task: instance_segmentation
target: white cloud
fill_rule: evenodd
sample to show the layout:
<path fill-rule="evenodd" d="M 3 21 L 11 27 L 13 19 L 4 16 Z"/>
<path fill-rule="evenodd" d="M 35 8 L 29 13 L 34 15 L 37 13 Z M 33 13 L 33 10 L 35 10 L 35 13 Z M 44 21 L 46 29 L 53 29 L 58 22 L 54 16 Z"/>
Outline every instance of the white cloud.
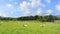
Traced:
<path fill-rule="evenodd" d="M 51 0 L 46 0 L 47 3 L 51 3 Z"/>
<path fill-rule="evenodd" d="M 0 16 L 5 17 L 9 17 L 11 14 L 11 16 L 15 13 L 12 11 L 8 12 L 2 11 L 0 9 Z"/>
<path fill-rule="evenodd" d="M 45 4 L 41 3 L 41 0 L 31 0 L 31 4 L 32 8 L 41 7 L 45 7 Z"/>
<path fill-rule="evenodd" d="M 20 4 L 20 8 L 23 12 L 24 11 L 29 7 L 26 6 L 28 6 L 26 1 L 24 1 L 24 2 Z"/>
<path fill-rule="evenodd" d="M 31 0 L 31 7 L 34 8 L 38 6 L 37 4 L 37 0 Z"/>
<path fill-rule="evenodd" d="M 37 11 L 37 15 L 41 15 L 42 13 L 42 9 L 38 9 Z"/>
<path fill-rule="evenodd" d="M 53 10 L 49 9 L 48 11 L 47 9 L 47 13 L 44 15 L 48 15 L 52 14 Z"/>
<path fill-rule="evenodd" d="M 0 11 L 0 16 L 6 16 L 6 14 L 2 11 Z"/>
<path fill-rule="evenodd" d="M 55 6 L 56 10 L 60 11 L 60 4 L 58 4 Z"/>
<path fill-rule="evenodd" d="M 0 16 L 3 16 L 3 12 L 1 10 L 0 12 Z"/>
<path fill-rule="evenodd" d="M 22 1 L 24 2 L 20 4 L 20 8 L 22 12 L 23 11 L 25 15 L 29 14 L 31 12 L 29 8 L 29 3 L 25 1 Z"/>
<path fill-rule="evenodd" d="M 30 0 L 30 2 L 24 1 L 21 3 L 20 4 L 20 10 L 24 12 L 24 14 L 30 14 L 32 10 L 33 11 L 35 10 L 33 9 L 38 9 L 38 11 L 40 14 L 39 10 L 40 12 L 41 10 L 37 8 L 39 8 L 45 7 L 45 4 L 41 3 L 41 0 Z"/>
<path fill-rule="evenodd" d="M 9 8 L 13 8 L 13 5 L 11 4 L 6 4 L 6 7 Z"/>
<path fill-rule="evenodd" d="M 28 11 L 25 11 L 24 14 L 26 16 L 30 14 L 32 12 Z"/>

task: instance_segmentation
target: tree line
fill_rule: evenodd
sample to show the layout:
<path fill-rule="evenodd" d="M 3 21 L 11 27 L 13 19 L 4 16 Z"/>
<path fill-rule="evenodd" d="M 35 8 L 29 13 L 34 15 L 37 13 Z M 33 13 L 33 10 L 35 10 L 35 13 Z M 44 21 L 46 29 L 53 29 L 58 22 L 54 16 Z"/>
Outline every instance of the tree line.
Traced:
<path fill-rule="evenodd" d="M 0 17 L 0 21 L 10 21 L 14 20 L 21 21 L 29 21 L 33 20 L 46 22 L 54 22 L 56 20 L 60 20 L 60 16 L 56 16 L 52 15 L 42 16 L 36 15 L 34 16 L 25 16 L 16 18 L 6 17 Z"/>
<path fill-rule="evenodd" d="M 44 21 L 50 22 L 54 22 L 54 20 L 60 20 L 60 16 L 59 18 L 56 16 L 50 15 L 44 16 L 34 15 L 36 16 L 32 16 L 20 17 L 16 19 L 19 20 L 36 20 L 46 22 Z"/>

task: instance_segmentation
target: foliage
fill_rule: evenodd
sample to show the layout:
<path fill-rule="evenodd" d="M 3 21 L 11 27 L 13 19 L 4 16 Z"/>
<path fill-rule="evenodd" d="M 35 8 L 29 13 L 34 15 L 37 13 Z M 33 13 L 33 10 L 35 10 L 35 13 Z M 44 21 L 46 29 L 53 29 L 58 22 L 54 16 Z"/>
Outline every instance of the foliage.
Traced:
<path fill-rule="evenodd" d="M 60 20 L 60 17 L 59 17 L 52 15 L 42 16 L 36 15 L 34 16 L 27 16 L 15 18 L 7 17 L 0 17 L 0 21 L 13 21 L 11 20 L 16 21 L 14 20 L 21 21 L 32 21 L 33 20 L 46 22 L 54 22 L 54 20 Z"/>

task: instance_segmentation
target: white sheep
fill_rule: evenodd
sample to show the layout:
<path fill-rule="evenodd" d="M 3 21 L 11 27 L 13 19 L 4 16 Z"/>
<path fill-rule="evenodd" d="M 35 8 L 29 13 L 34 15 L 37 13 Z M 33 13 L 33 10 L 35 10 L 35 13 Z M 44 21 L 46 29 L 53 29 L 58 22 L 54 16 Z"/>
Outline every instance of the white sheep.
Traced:
<path fill-rule="evenodd" d="M 27 24 L 23 24 L 23 27 L 27 27 L 28 25 Z"/>
<path fill-rule="evenodd" d="M 39 25 L 42 27 L 43 27 L 46 25 L 44 24 Z"/>
<path fill-rule="evenodd" d="M 3 23 L 2 21 L 1 23 Z"/>

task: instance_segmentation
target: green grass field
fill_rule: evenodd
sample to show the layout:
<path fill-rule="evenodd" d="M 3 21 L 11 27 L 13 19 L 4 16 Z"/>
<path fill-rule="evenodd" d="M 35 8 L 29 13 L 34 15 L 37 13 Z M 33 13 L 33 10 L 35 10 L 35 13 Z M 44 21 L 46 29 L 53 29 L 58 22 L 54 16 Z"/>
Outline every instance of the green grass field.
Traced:
<path fill-rule="evenodd" d="M 0 22 L 0 34 L 60 34 L 60 23 L 43 23 L 44 24 L 46 25 L 43 27 L 39 26 L 42 24 L 41 22 L 33 21 L 10 21 L 8 22 Z M 28 26 L 27 27 L 23 27 L 23 24 L 27 24 Z"/>

